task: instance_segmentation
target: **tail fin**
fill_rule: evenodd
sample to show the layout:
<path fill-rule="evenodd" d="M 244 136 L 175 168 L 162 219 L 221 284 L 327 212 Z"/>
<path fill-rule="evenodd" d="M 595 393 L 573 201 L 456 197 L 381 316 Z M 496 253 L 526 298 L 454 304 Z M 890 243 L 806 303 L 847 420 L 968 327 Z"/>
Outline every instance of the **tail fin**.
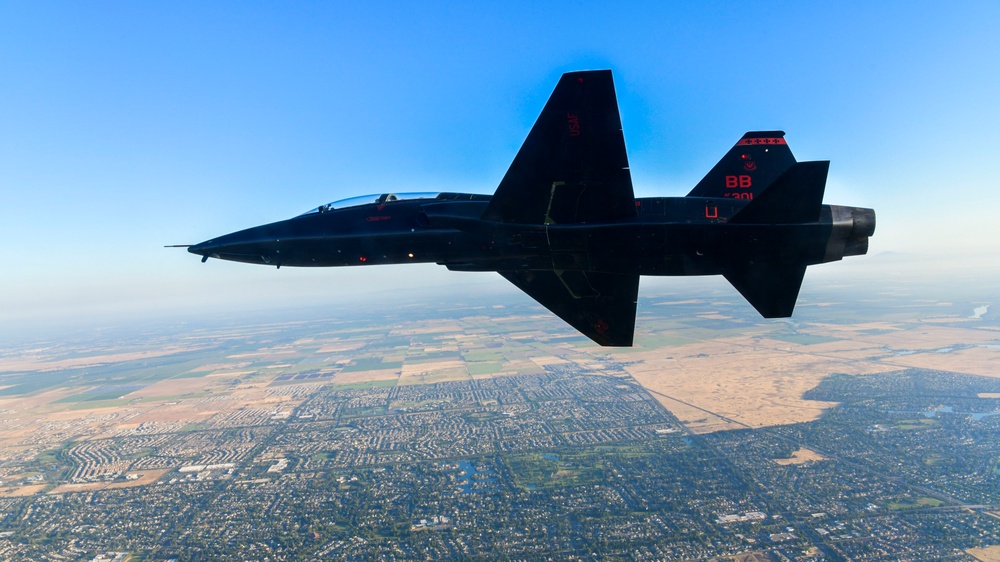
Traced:
<path fill-rule="evenodd" d="M 745 207 L 735 214 L 728 222 L 736 224 L 782 224 L 812 222 L 818 220 L 821 210 L 830 161 L 812 161 L 794 164 Z"/>
<path fill-rule="evenodd" d="M 759 131 L 746 133 L 736 144 L 707 174 L 687 196 L 692 197 L 726 197 L 748 199 L 753 199 L 796 162 L 785 140 L 783 131 Z"/>
<path fill-rule="evenodd" d="M 790 316 L 794 308 L 808 261 L 803 248 L 786 247 L 780 253 L 769 255 L 749 255 L 747 260 L 731 263 L 723 275 L 764 318 L 778 318 Z M 829 165 L 828 161 L 795 163 L 757 197 L 730 219 L 730 224 L 767 225 L 805 223 L 819 221 Z"/>

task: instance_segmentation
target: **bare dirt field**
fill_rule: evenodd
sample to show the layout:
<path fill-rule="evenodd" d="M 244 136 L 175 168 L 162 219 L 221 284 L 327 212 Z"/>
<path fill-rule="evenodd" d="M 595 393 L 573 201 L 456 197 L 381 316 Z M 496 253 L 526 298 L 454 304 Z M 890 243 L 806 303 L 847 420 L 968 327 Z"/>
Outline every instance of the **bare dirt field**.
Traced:
<path fill-rule="evenodd" d="M 463 360 L 448 360 L 444 361 L 421 363 L 404 363 L 399 381 L 399 385 L 414 384 L 426 384 L 440 382 L 460 380 L 468 380 L 470 376 Z"/>
<path fill-rule="evenodd" d="M 732 562 L 771 562 L 772 558 L 767 553 L 761 552 L 754 552 L 752 553 L 744 553 L 736 555 L 731 558 Z"/>
<path fill-rule="evenodd" d="M 193 369 L 189 372 L 195 373 L 224 370 L 241 369 L 246 367 L 252 364 L 248 361 L 239 361 L 241 362 L 225 363 L 215 363 L 203 365 Z"/>
<path fill-rule="evenodd" d="M 996 545 L 980 548 L 971 548 L 966 550 L 965 552 L 982 562 L 1000 562 L 1000 546 Z"/>
<path fill-rule="evenodd" d="M 451 321 L 442 321 L 438 322 L 431 322 L 428 326 L 419 327 L 409 326 L 397 328 L 390 331 L 390 335 L 397 336 L 404 335 L 424 335 L 444 333 L 461 332 L 464 327 L 458 323 Z"/>
<path fill-rule="evenodd" d="M 23 485 L 21 486 L 4 487 L 0 488 L 0 497 L 17 497 L 30 496 L 41 492 L 47 485 Z"/>
<path fill-rule="evenodd" d="M 375 381 L 392 380 L 398 379 L 400 375 L 400 371 L 396 369 L 382 369 L 378 370 L 361 371 L 347 372 L 338 372 L 332 379 L 332 383 L 342 385 L 364 383 Z"/>
<path fill-rule="evenodd" d="M 721 420 L 702 420 L 706 414 L 677 407 L 676 400 L 715 413 L 750 428 L 815 420 L 834 403 L 805 400 L 802 395 L 832 373 L 846 373 L 854 374 L 891 370 L 865 362 L 859 365 L 851 361 L 840 361 L 799 351 L 802 346 L 780 342 L 793 351 L 786 352 L 770 349 L 755 348 L 747 341 L 736 340 L 673 347 L 670 358 L 664 358 L 662 350 L 629 354 L 628 360 L 642 359 L 642 363 L 628 366 L 626 370 L 645 387 L 656 392 L 657 398 L 683 420 L 691 420 L 693 431 L 705 432 L 707 423 L 714 431 Z M 672 403 L 662 399 L 663 395 L 675 399 Z"/>
<path fill-rule="evenodd" d="M 532 357 L 530 360 L 538 366 L 543 368 L 547 365 L 564 364 L 569 362 L 565 359 L 554 356 L 540 356 L 536 357 Z"/>
<path fill-rule="evenodd" d="M 124 397 L 131 399 L 138 398 L 167 397 L 178 396 L 187 394 L 202 393 L 211 388 L 220 386 L 222 381 L 217 378 L 199 377 L 197 378 L 179 378 L 162 380 L 128 394 Z"/>
<path fill-rule="evenodd" d="M 151 484 L 157 481 L 165 474 L 173 469 L 159 469 L 157 470 L 150 470 L 136 471 L 135 474 L 139 475 L 139 478 L 132 480 L 109 482 L 80 483 L 64 484 L 56 487 L 49 492 L 51 494 L 57 494 L 71 492 L 93 491 L 98 490 L 136 487 Z"/>
<path fill-rule="evenodd" d="M 342 342 L 325 343 L 316 353 L 334 353 L 348 351 L 357 349 L 367 344 L 363 341 L 346 341 Z"/>
<path fill-rule="evenodd" d="M 66 359 L 53 359 L 42 356 L 24 356 L 5 358 L 0 359 L 0 372 L 29 371 L 37 371 L 42 372 L 54 370 L 80 368 L 130 361 L 162 357 L 184 352 L 195 351 L 202 348 L 194 347 L 168 346 L 161 349 L 112 354 L 96 355 Z"/>
<path fill-rule="evenodd" d="M 935 352 L 919 353 L 885 360 L 896 365 L 922 368 L 926 369 L 954 371 L 970 374 L 991 377 L 1000 377 L 1000 349 L 978 347 L 947 352 Z"/>
<path fill-rule="evenodd" d="M 977 329 L 973 325 L 960 327 L 917 322 L 905 323 L 874 322 L 854 325 L 811 324 L 803 338 L 837 338 L 833 341 L 804 344 L 777 339 L 760 326 L 743 336 L 727 337 L 651 350 L 627 351 L 618 357 L 624 361 L 641 362 L 627 366 L 627 371 L 694 432 L 702 433 L 745 426 L 756 427 L 811 421 L 836 404 L 802 399 L 803 394 L 831 374 L 863 374 L 889 372 L 915 367 L 1000 377 L 1000 350 L 995 332 Z M 979 345 L 988 347 L 948 348 L 955 345 Z"/>
<path fill-rule="evenodd" d="M 828 459 L 827 458 L 809 449 L 804 448 L 800 448 L 792 453 L 791 457 L 783 459 L 774 459 L 774 462 L 782 466 L 803 464 L 809 462 L 823 461 Z"/>

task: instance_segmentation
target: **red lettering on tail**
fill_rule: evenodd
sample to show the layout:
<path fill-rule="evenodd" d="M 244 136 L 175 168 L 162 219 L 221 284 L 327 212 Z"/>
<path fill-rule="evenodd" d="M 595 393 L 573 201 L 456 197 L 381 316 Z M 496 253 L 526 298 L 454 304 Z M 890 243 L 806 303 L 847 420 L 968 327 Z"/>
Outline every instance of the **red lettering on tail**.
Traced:
<path fill-rule="evenodd" d="M 567 113 L 567 118 L 569 130 L 569 135 L 573 137 L 581 135 L 579 120 L 578 116 L 571 113 Z"/>

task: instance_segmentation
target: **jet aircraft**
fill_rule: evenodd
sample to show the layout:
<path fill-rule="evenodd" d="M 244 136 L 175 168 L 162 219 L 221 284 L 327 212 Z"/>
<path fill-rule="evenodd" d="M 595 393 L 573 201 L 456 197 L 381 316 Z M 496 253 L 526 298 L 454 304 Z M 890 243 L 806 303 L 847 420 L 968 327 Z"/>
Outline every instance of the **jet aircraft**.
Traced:
<path fill-rule="evenodd" d="M 764 318 L 791 316 L 807 266 L 867 253 L 869 237 L 874 234 L 875 216 L 873 209 L 822 204 L 829 161 L 796 162 L 781 131 L 748 131 L 685 197 L 635 198 L 611 70 L 569 72 L 563 75 L 493 195 L 454 193 L 382 194 L 336 201 L 289 219 L 228 234 L 189 247 L 189 252 L 209 258 L 276 266 L 356 266 L 432 262 L 456 271 L 496 271 L 600 346 L 632 346 L 640 276 L 723 275 Z"/>

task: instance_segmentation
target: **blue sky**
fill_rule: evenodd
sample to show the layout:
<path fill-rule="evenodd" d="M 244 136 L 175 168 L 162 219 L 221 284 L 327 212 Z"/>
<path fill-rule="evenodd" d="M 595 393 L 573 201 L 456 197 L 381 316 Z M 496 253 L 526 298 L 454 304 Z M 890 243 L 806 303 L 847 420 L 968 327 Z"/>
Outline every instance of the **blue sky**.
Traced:
<path fill-rule="evenodd" d="M 562 71 L 613 68 L 637 195 L 683 195 L 746 130 L 782 128 L 798 160 L 832 159 L 826 203 L 876 207 L 880 223 L 868 257 L 850 267 L 878 269 L 880 253 L 905 254 L 915 271 L 942 274 L 941 256 L 958 251 L 957 265 L 972 273 L 1000 261 L 1000 165 L 996 139 L 1000 126 L 1000 4 L 993 2 L 637 2 L 618 7 L 606 2 L 504 2 L 153 3 L 0 2 L 0 232 L 7 244 L 0 288 L 0 327 L 94 317 L 148 317 L 168 311 L 254 308 L 305 299 L 323 303 L 415 287 L 476 291 L 501 285 L 498 275 L 449 273 L 433 266 L 303 270 L 265 268 L 199 259 L 163 244 L 194 243 L 225 232 L 293 216 L 324 202 L 368 192 L 441 190 L 492 193 Z"/>

